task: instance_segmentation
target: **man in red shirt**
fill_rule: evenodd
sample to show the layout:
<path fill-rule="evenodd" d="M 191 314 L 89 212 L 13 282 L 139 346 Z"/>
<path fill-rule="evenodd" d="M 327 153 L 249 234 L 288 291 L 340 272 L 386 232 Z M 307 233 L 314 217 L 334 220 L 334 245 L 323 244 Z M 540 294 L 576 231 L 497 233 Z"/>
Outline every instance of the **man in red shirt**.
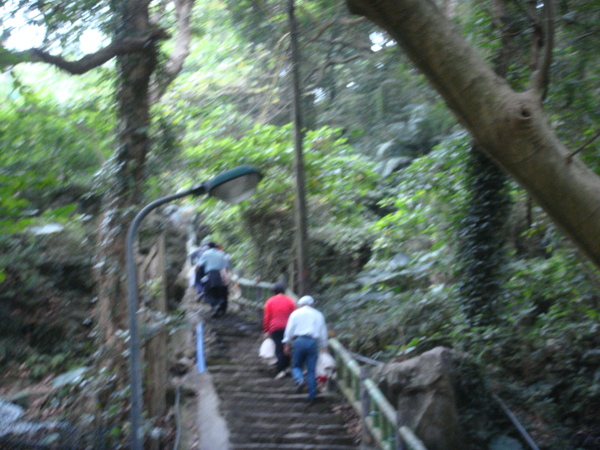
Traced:
<path fill-rule="evenodd" d="M 285 290 L 285 286 L 280 283 L 276 283 L 273 288 L 274 295 L 267 300 L 264 305 L 263 322 L 262 326 L 265 337 L 270 336 L 275 343 L 275 349 L 277 360 L 277 365 L 278 373 L 275 378 L 278 379 L 284 377 L 290 364 L 290 356 L 284 353 L 282 341 L 285 329 L 290 315 L 296 308 L 294 300 L 284 294 Z"/>

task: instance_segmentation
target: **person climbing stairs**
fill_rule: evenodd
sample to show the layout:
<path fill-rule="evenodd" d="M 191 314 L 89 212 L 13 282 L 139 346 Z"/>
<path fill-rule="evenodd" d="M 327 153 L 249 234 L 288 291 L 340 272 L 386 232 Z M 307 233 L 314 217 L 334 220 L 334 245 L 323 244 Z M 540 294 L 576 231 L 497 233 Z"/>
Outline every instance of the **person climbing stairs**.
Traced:
<path fill-rule="evenodd" d="M 243 317 L 240 311 L 218 319 L 212 319 L 207 322 L 207 328 L 210 338 L 207 347 L 207 366 L 218 395 L 220 412 L 226 421 L 229 432 L 229 448 L 233 450 L 254 449 L 318 449 L 341 450 L 358 448 L 357 439 L 348 432 L 342 417 L 334 413 L 332 407 L 344 401 L 336 393 L 321 393 L 314 403 L 306 403 L 306 392 L 298 393 L 291 378 L 287 377 L 275 379 L 276 369 L 265 365 L 257 358 L 261 337 L 260 316 L 246 311 L 251 317 Z"/>

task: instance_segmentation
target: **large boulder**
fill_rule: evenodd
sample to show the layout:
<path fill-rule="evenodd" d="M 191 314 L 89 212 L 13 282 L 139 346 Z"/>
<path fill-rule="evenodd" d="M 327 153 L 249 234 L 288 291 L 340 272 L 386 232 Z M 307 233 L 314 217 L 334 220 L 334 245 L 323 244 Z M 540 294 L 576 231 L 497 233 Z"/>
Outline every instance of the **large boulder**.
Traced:
<path fill-rule="evenodd" d="M 452 353 L 450 349 L 443 347 L 436 347 L 418 357 L 398 363 L 390 363 L 377 368 L 372 375 L 386 397 L 392 404 L 397 406 L 403 424 L 409 426 L 423 442 L 428 450 L 449 450 L 461 448 L 465 448 L 463 431 L 460 426 L 452 378 Z"/>

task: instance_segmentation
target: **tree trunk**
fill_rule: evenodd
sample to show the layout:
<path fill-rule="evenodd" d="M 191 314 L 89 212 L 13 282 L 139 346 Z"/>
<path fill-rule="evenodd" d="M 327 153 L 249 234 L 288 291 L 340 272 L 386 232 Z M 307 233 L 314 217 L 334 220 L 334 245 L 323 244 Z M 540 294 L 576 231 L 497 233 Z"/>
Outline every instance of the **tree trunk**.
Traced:
<path fill-rule="evenodd" d="M 127 318 L 127 294 L 125 272 L 125 241 L 128 227 L 136 212 L 141 201 L 141 194 L 144 178 L 144 167 L 149 144 L 148 129 L 150 122 L 148 89 L 150 77 L 156 65 L 155 47 L 151 41 L 142 52 L 122 55 L 117 58 L 118 145 L 109 168 L 111 186 L 105 204 L 99 232 L 98 269 L 99 292 L 98 301 L 98 319 L 101 336 L 107 351 L 105 358 L 107 365 L 119 371 L 125 361 L 122 356 L 124 341 L 115 337 L 115 332 L 120 329 L 125 331 L 129 328 Z M 117 3 L 115 14 L 119 19 L 116 28 L 116 38 L 143 36 L 150 31 L 147 1 L 131 0 Z M 122 377 L 124 382 L 128 377 Z"/>
<path fill-rule="evenodd" d="M 454 28 L 453 24 L 445 17 L 431 0 L 346 0 L 351 12 L 365 16 L 389 32 L 442 96 L 449 107 L 474 138 L 478 145 L 498 164 L 524 187 L 553 220 L 599 268 L 600 266 L 600 178 L 577 158 L 570 158 L 567 150 L 558 139 L 542 111 L 540 93 L 532 90 L 519 93 L 512 90 L 504 79 L 495 74 L 477 53 Z"/>
<path fill-rule="evenodd" d="M 501 301 L 501 280 L 502 268 L 505 263 L 506 225 L 510 210 L 510 198 L 507 188 L 507 177 L 503 171 L 486 156 L 486 152 L 473 145 L 467 157 L 465 184 L 468 201 L 465 213 L 460 223 L 459 234 L 460 246 L 458 251 L 461 282 L 459 288 L 465 313 L 472 325 L 487 325 L 495 322 L 497 309 Z M 496 73 L 502 77 L 506 76 L 510 62 L 515 62 L 514 48 L 511 44 L 513 34 L 508 31 L 506 25 L 506 9 L 505 0 L 493 0 L 492 19 L 498 31 L 502 43 L 494 58 L 494 68 Z"/>

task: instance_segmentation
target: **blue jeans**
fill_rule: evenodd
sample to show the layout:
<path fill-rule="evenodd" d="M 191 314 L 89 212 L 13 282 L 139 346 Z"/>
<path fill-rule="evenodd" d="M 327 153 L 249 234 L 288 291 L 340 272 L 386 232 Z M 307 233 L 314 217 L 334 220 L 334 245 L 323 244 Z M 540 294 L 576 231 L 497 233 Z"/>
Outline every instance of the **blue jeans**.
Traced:
<path fill-rule="evenodd" d="M 294 339 L 292 346 L 292 354 L 293 362 L 291 372 L 293 378 L 297 384 L 303 383 L 304 379 L 303 374 L 303 366 L 306 365 L 307 372 L 306 377 L 309 392 L 308 399 L 315 399 L 317 392 L 316 374 L 315 372 L 319 349 L 317 340 L 311 337 L 302 336 Z"/>

